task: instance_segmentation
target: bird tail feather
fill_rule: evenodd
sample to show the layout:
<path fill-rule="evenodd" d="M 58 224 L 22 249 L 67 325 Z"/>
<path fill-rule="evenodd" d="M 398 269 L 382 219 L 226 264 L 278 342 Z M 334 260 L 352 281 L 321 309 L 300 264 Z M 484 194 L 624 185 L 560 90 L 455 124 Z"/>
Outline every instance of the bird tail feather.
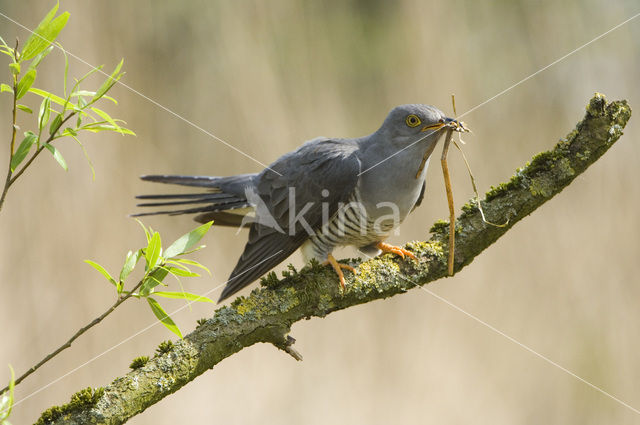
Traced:
<path fill-rule="evenodd" d="M 208 192 L 167 194 L 140 195 L 135 198 L 151 202 L 142 202 L 136 206 L 141 207 L 166 207 L 189 206 L 189 208 L 173 209 L 165 209 L 158 211 L 146 212 L 133 214 L 134 217 L 156 215 L 175 215 L 201 213 L 196 217 L 196 221 L 201 221 L 205 218 L 215 219 L 216 215 L 228 211 L 251 208 L 251 204 L 247 200 L 245 189 L 251 186 L 255 174 L 240 175 L 224 177 L 169 175 L 145 175 L 140 178 L 147 181 L 186 186 L 206 188 Z M 237 221 L 230 220 L 237 225 Z M 230 213 L 224 213 L 226 217 Z"/>

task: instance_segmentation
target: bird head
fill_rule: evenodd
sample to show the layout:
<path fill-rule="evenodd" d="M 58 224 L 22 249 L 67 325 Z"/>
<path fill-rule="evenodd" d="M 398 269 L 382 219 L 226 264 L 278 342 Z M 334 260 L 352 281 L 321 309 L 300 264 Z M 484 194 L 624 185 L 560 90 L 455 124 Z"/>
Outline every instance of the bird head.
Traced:
<path fill-rule="evenodd" d="M 464 132 L 469 131 L 463 122 L 447 117 L 444 113 L 433 106 L 420 104 L 408 104 L 398 106 L 391 110 L 380 128 L 365 140 L 376 150 L 378 156 L 386 156 L 382 161 L 378 158 L 372 161 L 376 166 L 389 159 L 393 158 L 395 162 L 409 164 L 416 158 L 420 159 L 418 171 L 418 178 L 424 168 L 426 162 L 435 148 L 439 139 L 449 131 Z"/>
<path fill-rule="evenodd" d="M 446 117 L 444 113 L 433 106 L 420 104 L 408 104 L 397 106 L 391 111 L 378 131 L 378 133 L 383 133 L 386 139 L 399 146 L 398 147 L 419 141 L 425 140 L 428 144 L 435 142 L 445 133 L 442 130 L 449 128 L 455 131 L 468 131 L 464 124 L 452 118 Z"/>

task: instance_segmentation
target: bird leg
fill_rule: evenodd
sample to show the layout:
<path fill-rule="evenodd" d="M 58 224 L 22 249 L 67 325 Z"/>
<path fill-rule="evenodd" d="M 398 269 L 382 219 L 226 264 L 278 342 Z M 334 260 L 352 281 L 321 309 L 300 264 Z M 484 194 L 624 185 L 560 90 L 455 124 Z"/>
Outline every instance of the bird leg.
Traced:
<path fill-rule="evenodd" d="M 389 244 L 382 242 L 380 242 L 375 246 L 379 249 L 384 252 L 391 253 L 398 255 L 403 258 L 407 256 L 417 261 L 417 257 L 411 252 L 401 247 Z"/>
<path fill-rule="evenodd" d="M 331 265 L 337 274 L 339 278 L 342 289 L 345 290 L 346 288 L 344 275 L 341 269 L 347 269 L 355 274 L 357 270 L 353 267 L 345 264 L 339 263 L 331 253 L 329 253 L 325 262 L 323 262 L 323 265 Z"/>

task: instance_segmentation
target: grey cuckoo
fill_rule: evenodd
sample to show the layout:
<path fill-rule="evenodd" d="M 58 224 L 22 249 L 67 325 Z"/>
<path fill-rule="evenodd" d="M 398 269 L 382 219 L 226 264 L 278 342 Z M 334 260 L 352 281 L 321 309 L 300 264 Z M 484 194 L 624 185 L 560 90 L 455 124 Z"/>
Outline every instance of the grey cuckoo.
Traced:
<path fill-rule="evenodd" d="M 300 247 L 306 260 L 313 258 L 333 266 L 344 288 L 343 268 L 354 269 L 337 262 L 331 253 L 338 246 L 354 246 L 366 253 L 390 252 L 415 258 L 409 251 L 383 242 L 390 234 L 421 202 L 424 195 L 428 159 L 444 132 L 464 129 L 457 121 L 447 117 L 434 106 L 412 104 L 395 107 L 388 115 L 379 129 L 370 135 L 356 139 L 318 138 L 307 142 L 294 151 L 283 155 L 262 172 L 224 177 L 168 175 L 145 175 L 142 180 L 203 188 L 200 193 L 138 196 L 139 199 L 152 200 L 138 205 L 145 207 L 172 206 L 180 209 L 157 211 L 137 215 L 170 214 L 197 214 L 194 219 L 202 223 L 214 220 L 216 225 L 250 227 L 248 242 L 220 297 L 220 301 L 229 297 L 279 264 Z"/>

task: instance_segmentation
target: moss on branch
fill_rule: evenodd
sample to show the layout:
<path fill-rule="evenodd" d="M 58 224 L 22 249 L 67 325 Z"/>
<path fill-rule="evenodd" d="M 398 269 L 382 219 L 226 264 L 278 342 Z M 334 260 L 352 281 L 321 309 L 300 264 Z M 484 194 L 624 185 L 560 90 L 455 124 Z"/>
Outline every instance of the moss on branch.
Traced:
<path fill-rule="evenodd" d="M 170 346 L 166 344 L 156 356 L 97 392 L 92 393 L 89 401 L 75 404 L 69 410 L 62 406 L 40 419 L 40 423 L 71 424 L 120 424 L 179 389 L 224 359 L 245 348 L 259 342 L 271 343 L 297 358 L 288 333 L 292 324 L 304 318 L 323 317 L 334 311 L 394 295 L 447 276 L 447 255 L 448 223 L 440 221 L 433 226 L 431 240 L 406 244 L 418 258 L 417 262 L 386 255 L 363 262 L 351 260 L 352 265 L 358 265 L 358 275 L 347 274 L 347 291 L 342 294 L 335 273 L 329 268 L 314 264 L 297 273 L 294 269 L 279 281 L 273 274 L 263 280 L 263 287 L 255 290 L 247 297 L 239 297 L 229 306 L 218 309 L 212 318 L 203 322 L 190 334 Z M 537 155 L 508 181 L 490 189 L 482 203 L 487 220 L 494 223 L 509 223 L 502 228 L 484 223 L 474 200 L 466 205 L 456 223 L 456 238 L 455 271 L 460 270 L 519 221 L 562 190 L 617 141 L 632 112 L 625 100 L 607 103 L 603 95 L 597 93 L 589 102 L 584 119 L 551 150 Z"/>

